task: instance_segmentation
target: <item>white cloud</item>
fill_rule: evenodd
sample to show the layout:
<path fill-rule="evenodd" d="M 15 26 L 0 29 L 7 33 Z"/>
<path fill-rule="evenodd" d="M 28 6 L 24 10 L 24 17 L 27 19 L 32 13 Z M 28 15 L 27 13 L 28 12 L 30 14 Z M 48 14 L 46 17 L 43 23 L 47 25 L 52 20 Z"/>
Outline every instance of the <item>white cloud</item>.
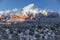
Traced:
<path fill-rule="evenodd" d="M 18 11 L 18 9 L 16 8 L 11 10 L 14 12 Z"/>
<path fill-rule="evenodd" d="M 21 13 L 25 15 L 31 14 L 35 16 L 37 14 L 41 12 L 39 11 L 41 11 L 43 15 L 47 15 L 47 14 L 46 10 L 40 10 L 39 8 L 35 8 L 34 5 L 35 4 L 30 4 L 22 8 L 22 12 L 21 10 L 16 8 L 11 10 L 1 11 L 0 12 L 0 16 L 3 15 L 7 16 L 8 14 L 11 15 L 18 13 Z M 53 11 L 49 10 L 47 11 L 51 11 L 51 12 Z"/>
<path fill-rule="evenodd" d="M 0 18 L 1 16 L 2 14 L 3 16 L 3 11 L 0 11 Z"/>
<path fill-rule="evenodd" d="M 26 15 L 31 14 L 36 15 L 36 12 L 37 14 L 39 9 L 38 8 L 34 8 L 34 4 L 30 4 L 26 6 L 23 8 L 23 9 L 22 13 Z"/>

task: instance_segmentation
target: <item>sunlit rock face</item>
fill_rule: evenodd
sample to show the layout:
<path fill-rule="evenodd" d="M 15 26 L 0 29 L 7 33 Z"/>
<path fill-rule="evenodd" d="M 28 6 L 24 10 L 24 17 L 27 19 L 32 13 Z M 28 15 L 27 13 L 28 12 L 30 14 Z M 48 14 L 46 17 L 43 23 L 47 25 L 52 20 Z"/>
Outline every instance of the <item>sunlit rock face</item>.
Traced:
<path fill-rule="evenodd" d="M 15 22 L 13 23 L 17 22 L 15 23 L 25 21 L 26 18 L 28 18 L 28 16 L 21 14 L 13 14 L 15 15 L 11 15 L 9 20 L 5 21 L 8 23 L 10 23 Z"/>
<path fill-rule="evenodd" d="M 14 18 L 23 19 L 28 18 L 28 16 L 21 14 L 15 14 L 9 17 L 12 19 Z"/>

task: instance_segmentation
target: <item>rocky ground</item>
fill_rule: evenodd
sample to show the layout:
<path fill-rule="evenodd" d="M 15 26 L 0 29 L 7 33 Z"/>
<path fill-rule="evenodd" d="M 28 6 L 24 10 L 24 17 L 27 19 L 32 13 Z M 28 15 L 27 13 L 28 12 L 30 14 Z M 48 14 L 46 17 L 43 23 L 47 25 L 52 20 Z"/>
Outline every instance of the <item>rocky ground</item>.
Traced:
<path fill-rule="evenodd" d="M 0 40 L 60 40 L 60 23 L 46 23 L 48 22 L 45 23 L 41 22 L 43 23 L 39 22 L 24 22 L 15 24 L 7 25 L 0 24 Z"/>

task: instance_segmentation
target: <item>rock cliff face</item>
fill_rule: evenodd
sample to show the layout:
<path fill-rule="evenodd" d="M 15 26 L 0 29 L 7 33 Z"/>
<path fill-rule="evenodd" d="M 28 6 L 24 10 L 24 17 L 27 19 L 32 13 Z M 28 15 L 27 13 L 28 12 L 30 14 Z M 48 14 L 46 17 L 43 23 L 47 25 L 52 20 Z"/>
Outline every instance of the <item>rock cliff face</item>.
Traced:
<path fill-rule="evenodd" d="M 21 22 L 23 20 L 23 21 L 27 21 L 28 20 L 28 21 L 37 21 L 38 20 L 38 21 L 43 21 L 44 22 L 48 21 L 48 22 L 55 22 L 55 21 L 58 22 L 59 21 L 60 22 L 59 20 L 60 20 L 60 15 L 59 15 L 60 14 L 54 11 L 46 10 L 45 9 L 42 10 L 42 9 L 36 8 L 34 7 L 34 4 L 31 4 L 24 7 L 20 10 L 20 9 L 12 9 L 12 10 L 6 10 L 6 11 L 2 11 L 2 12 L 0 12 L 0 19 L 1 21 L 5 21 L 5 22 L 10 21 L 11 22 L 12 19 L 14 23 L 16 21 L 16 22 Z M 16 20 L 16 19 L 19 19 L 19 20 Z M 20 20 L 22 20 L 20 21 Z M 51 20 L 51 21 L 50 21 Z"/>
<path fill-rule="evenodd" d="M 4 20 L 7 22 L 8 20 L 10 23 L 13 22 L 17 22 L 28 21 L 26 20 L 31 21 L 35 21 L 33 20 L 37 21 L 37 20 L 41 22 L 41 21 L 44 22 L 60 22 L 60 17 L 58 13 L 54 12 L 49 12 L 51 11 L 47 12 L 43 10 L 41 12 L 37 13 L 33 14 L 35 13 L 29 13 L 25 15 L 26 14 L 15 14 L 7 16 L 2 15 L 0 18 L 1 21 L 5 21 Z M 43 13 L 43 11 L 44 11 L 44 12 Z"/>
<path fill-rule="evenodd" d="M 47 17 L 56 18 L 54 17 L 59 17 L 59 14 L 55 12 L 48 12 Z"/>

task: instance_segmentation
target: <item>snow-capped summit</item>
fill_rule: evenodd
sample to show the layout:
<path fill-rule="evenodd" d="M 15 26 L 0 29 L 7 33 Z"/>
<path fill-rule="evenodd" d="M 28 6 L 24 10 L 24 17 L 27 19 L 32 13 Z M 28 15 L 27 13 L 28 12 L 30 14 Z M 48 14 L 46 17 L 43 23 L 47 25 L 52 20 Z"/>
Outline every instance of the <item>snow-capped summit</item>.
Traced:
<path fill-rule="evenodd" d="M 0 14 L 0 19 L 3 20 L 7 20 L 8 22 L 8 19 L 10 23 L 12 19 L 14 23 L 16 21 L 16 22 L 19 21 L 17 22 L 24 20 L 25 21 L 30 20 L 28 21 L 35 20 L 40 20 L 42 17 L 42 21 L 44 19 L 51 20 L 53 20 L 48 18 L 59 18 L 59 13 L 55 12 L 51 10 L 42 9 L 44 10 L 37 8 L 36 7 L 35 9 L 34 4 L 29 4 L 31 5 L 28 5 L 24 7 L 21 9 L 16 8 L 11 10 L 1 11 Z M 20 20 L 16 20 L 17 19 L 18 19 Z M 17 14 L 19 15 L 16 15 Z"/>

